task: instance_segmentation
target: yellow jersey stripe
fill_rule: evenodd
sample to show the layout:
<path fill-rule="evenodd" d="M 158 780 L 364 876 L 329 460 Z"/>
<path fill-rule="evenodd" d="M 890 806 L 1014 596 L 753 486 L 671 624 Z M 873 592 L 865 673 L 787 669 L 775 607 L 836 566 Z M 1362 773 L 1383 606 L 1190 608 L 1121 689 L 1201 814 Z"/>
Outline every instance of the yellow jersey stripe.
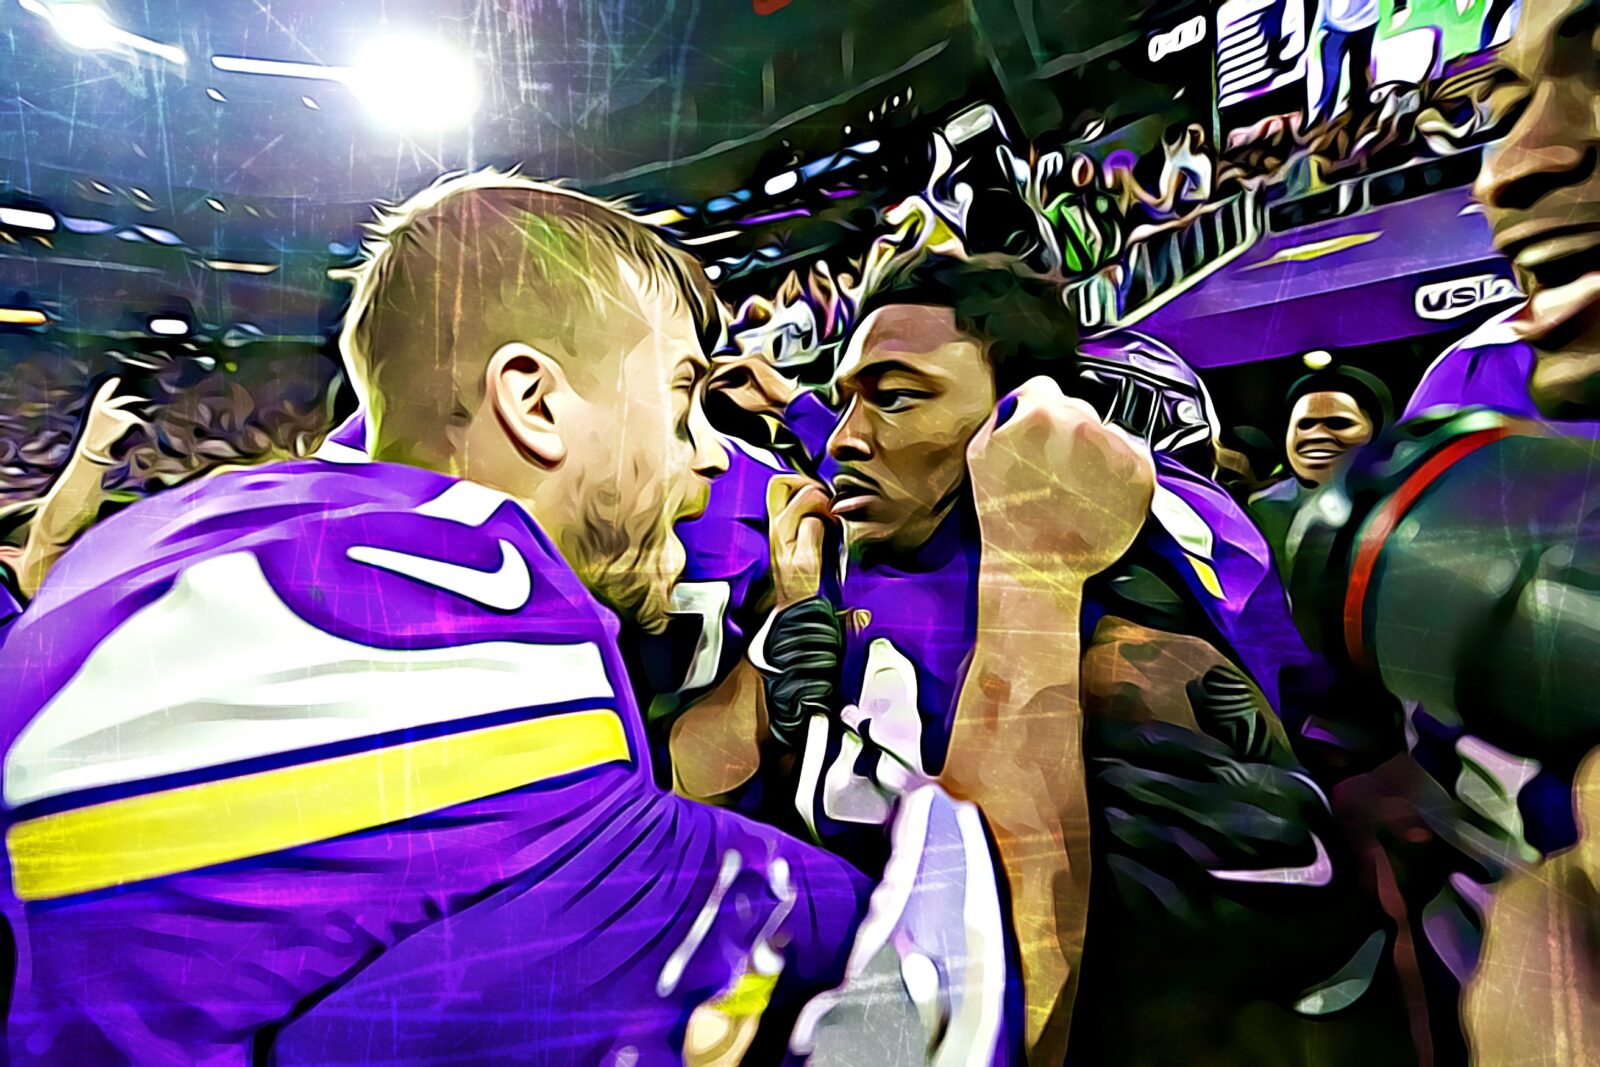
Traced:
<path fill-rule="evenodd" d="M 1208 563 L 1192 555 L 1187 555 L 1188 560 L 1204 588 L 1214 597 L 1220 599 L 1227 599 L 1216 572 Z"/>
<path fill-rule="evenodd" d="M 631 758 L 620 716 L 608 709 L 559 714 L 111 801 L 16 823 L 6 833 L 15 893 L 22 901 L 38 901 L 99 890 L 307 845 L 464 803 L 555 777 Z"/>

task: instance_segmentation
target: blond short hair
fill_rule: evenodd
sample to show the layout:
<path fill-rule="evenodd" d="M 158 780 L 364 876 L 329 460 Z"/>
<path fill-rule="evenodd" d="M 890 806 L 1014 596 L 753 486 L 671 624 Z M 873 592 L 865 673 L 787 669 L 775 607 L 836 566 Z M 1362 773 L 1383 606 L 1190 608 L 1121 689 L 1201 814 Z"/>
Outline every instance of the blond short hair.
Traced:
<path fill-rule="evenodd" d="M 397 206 L 382 210 L 368 228 L 360 265 L 342 274 L 355 286 L 339 340 L 342 357 L 368 415 L 370 440 L 431 434 L 450 421 L 467 417 L 481 398 L 483 369 L 493 352 L 509 341 L 535 342 L 580 366 L 604 358 L 606 325 L 616 330 L 614 310 L 625 296 L 624 265 L 653 291 L 671 296 L 693 319 L 704 346 L 714 347 L 722 328 L 721 310 L 703 270 L 692 256 L 669 243 L 662 233 L 617 206 L 570 189 L 491 169 L 446 177 Z"/>

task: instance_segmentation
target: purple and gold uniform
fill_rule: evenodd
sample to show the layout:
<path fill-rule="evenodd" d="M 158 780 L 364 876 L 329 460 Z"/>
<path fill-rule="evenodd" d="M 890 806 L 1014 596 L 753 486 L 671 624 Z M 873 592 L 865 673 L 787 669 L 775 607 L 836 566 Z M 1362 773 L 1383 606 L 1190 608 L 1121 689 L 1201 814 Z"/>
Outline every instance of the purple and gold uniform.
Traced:
<path fill-rule="evenodd" d="M 1587 437 L 1600 436 L 1600 421 L 1556 421 L 1543 418 L 1529 393 L 1529 380 L 1538 360 L 1534 350 L 1515 333 L 1510 323 L 1524 310 L 1518 307 L 1498 315 L 1441 355 L 1427 370 L 1402 414 L 1401 422 L 1443 409 L 1485 407 L 1515 416 L 1546 422 L 1565 433 Z"/>
<path fill-rule="evenodd" d="M 729 469 L 712 482 L 705 513 L 694 519 L 681 522 L 675 527 L 686 552 L 684 574 L 674 590 L 671 608 L 673 615 L 701 620 L 692 658 L 677 687 L 678 702 L 699 695 L 722 679 L 744 654 L 750 639 L 761 625 L 771 581 L 771 554 L 768 534 L 767 487 L 772 477 L 795 472 L 774 454 L 729 436 L 725 441 Z M 810 455 L 821 455 L 836 416 L 814 392 L 802 391 L 785 411 L 784 421 Z"/>
<path fill-rule="evenodd" d="M 844 863 L 756 824 L 664 794 L 653 783 L 641 721 L 620 662 L 616 626 L 515 501 L 475 484 L 404 466 L 305 461 L 227 474 L 159 495 L 106 520 L 66 554 L 0 648 L 0 724 L 11 918 L 20 960 L 8 1036 L 13 1063 L 247 1063 L 262 1052 L 275 1030 L 415 934 L 477 914 L 487 923 L 417 960 L 441 982 L 433 1006 L 488 1005 L 514 1014 L 480 1046 L 543 1062 L 676 1062 L 688 1013 L 722 997 L 782 997 L 837 982 L 869 889 Z M 360 1058 L 348 1047 L 301 1049 L 308 1062 Z"/>
<path fill-rule="evenodd" d="M 978 535 L 970 513 L 958 507 L 913 557 L 866 566 L 850 563 L 829 595 L 844 610 L 845 644 L 841 694 L 847 731 L 828 732 L 819 720 L 803 751 L 796 804 L 804 821 L 820 836 L 851 835 L 846 824 L 881 825 L 891 809 L 884 792 L 873 783 L 910 783 L 938 773 L 943 764 L 957 704 L 977 630 Z M 1295 630 L 1268 549 L 1261 535 L 1224 491 L 1169 456 L 1156 453 L 1157 487 L 1150 520 L 1132 555 L 1160 565 L 1175 594 L 1201 609 L 1205 622 L 1276 707 L 1279 670 L 1309 655 Z M 1086 590 L 1081 627 L 1085 648 L 1101 619 L 1116 608 L 1107 583 L 1118 581 L 1115 573 Z M 862 738 L 869 736 L 874 748 L 893 755 L 900 768 L 871 756 L 872 768 L 865 767 Z"/>
<path fill-rule="evenodd" d="M 1158 724 L 1149 748 L 1097 719 L 1084 731 L 1096 885 L 1072 1035 L 1073 1062 L 1165 1063 L 1177 1047 L 1198 1061 L 1238 1062 L 1253 1048 L 1276 1063 L 1341 1064 L 1379 1032 L 1403 1040 L 1405 1019 L 1386 963 L 1381 918 L 1336 867 L 1337 832 L 1324 800 L 1285 748 L 1252 742 L 1222 757 L 1215 775 L 1194 768 L 1217 753 L 1216 740 Z M 941 772 L 977 633 L 978 531 L 970 508 L 958 507 L 918 551 L 892 560 L 852 561 L 827 595 L 842 610 L 844 642 L 837 715 L 812 714 L 806 723 L 793 790 L 794 811 L 813 835 L 868 870 L 877 869 L 895 796 Z M 1275 701 L 1311 657 L 1295 629 L 1267 546 L 1231 497 L 1168 455 L 1156 454 L 1157 487 L 1150 520 L 1125 559 L 1085 586 L 1081 623 L 1084 649 L 1107 614 L 1211 643 Z M 1160 745 L 1206 753 L 1186 767 L 1142 765 Z M 1272 839 L 1256 838 L 1251 827 L 1273 825 Z M 1383 1062 L 1409 1063 L 1406 1046 L 1401 1051 Z M 1250 728 L 1257 740 L 1275 730 Z"/>

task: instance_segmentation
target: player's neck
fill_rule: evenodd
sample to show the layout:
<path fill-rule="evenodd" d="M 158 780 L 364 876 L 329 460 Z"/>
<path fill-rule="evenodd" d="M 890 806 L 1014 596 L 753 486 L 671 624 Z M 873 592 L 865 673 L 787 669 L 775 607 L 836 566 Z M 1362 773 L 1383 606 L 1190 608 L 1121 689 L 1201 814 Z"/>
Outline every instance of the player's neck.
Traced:
<path fill-rule="evenodd" d="M 963 492 L 946 503 L 915 536 L 901 536 L 874 546 L 865 546 L 860 555 L 862 565 L 869 568 L 883 566 L 904 572 L 924 573 L 940 569 L 958 555 L 965 554 L 968 546 L 977 544 L 976 514 L 969 494 Z"/>

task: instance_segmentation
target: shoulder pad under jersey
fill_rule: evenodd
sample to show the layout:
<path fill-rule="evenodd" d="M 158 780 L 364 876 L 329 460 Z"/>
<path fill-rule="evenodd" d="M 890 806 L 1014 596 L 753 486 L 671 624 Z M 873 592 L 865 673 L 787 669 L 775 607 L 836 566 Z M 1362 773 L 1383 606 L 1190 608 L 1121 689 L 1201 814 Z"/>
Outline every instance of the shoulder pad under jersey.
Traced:
<path fill-rule="evenodd" d="M 0 740 L 6 744 L 4 796 L 8 808 L 85 790 L 347 742 L 381 733 L 448 730 L 451 724 L 542 709 L 616 708 L 631 737 L 638 719 L 617 661 L 615 619 L 602 609 L 523 509 L 501 493 L 431 472 L 386 464 L 339 465 L 312 460 L 280 464 L 210 478 L 142 501 L 91 530 L 65 554 L 0 650 Z"/>

